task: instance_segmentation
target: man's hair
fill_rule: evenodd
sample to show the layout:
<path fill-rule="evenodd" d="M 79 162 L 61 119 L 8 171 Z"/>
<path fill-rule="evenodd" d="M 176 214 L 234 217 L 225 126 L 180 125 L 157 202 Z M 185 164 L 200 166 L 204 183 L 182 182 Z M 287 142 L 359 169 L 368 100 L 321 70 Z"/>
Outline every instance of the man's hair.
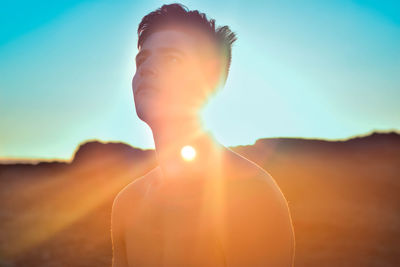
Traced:
<path fill-rule="evenodd" d="M 231 63 L 231 57 L 232 44 L 237 38 L 235 33 L 231 31 L 228 26 L 220 26 L 216 28 L 214 19 L 208 20 L 206 14 L 201 13 L 197 10 L 190 11 L 186 6 L 175 2 L 174 4 L 164 5 L 156 10 L 144 16 L 138 27 L 137 34 L 138 32 L 138 49 L 140 49 L 145 41 L 151 34 L 155 32 L 173 25 L 187 26 L 196 27 L 211 37 L 215 42 L 219 51 L 222 53 L 222 57 L 225 64 L 224 65 L 225 72 L 220 74 L 224 75 L 221 79 L 225 84 Z"/>

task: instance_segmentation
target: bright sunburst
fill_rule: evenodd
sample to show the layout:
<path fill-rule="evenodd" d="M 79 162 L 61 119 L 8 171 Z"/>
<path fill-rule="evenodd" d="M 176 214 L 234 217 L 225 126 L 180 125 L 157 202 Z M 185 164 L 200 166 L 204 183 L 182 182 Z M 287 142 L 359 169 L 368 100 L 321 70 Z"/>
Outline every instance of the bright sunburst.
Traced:
<path fill-rule="evenodd" d="M 189 161 L 193 160 L 195 158 L 196 154 L 196 150 L 191 146 L 187 145 L 188 146 L 184 146 L 181 150 L 181 155 L 184 160 Z"/>

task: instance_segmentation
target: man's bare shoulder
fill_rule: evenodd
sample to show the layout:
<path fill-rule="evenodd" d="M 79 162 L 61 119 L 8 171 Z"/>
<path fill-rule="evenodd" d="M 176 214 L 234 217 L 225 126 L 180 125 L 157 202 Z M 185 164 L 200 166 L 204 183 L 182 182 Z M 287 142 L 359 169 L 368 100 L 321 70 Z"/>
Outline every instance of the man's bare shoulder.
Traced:
<path fill-rule="evenodd" d="M 230 152 L 228 157 L 228 161 L 227 167 L 232 175 L 230 176 L 234 182 L 244 183 L 243 182 L 259 184 L 264 184 L 268 185 L 273 188 L 279 189 L 277 184 L 270 174 L 256 163 L 239 154 L 234 151 L 229 149 Z"/>
<path fill-rule="evenodd" d="M 240 200 L 244 208 L 246 204 L 251 205 L 255 205 L 272 207 L 273 206 L 280 209 L 284 213 L 288 213 L 288 202 L 276 181 L 269 173 L 254 162 L 232 151 L 234 153 L 233 158 L 233 169 L 235 172 L 230 177 L 230 183 L 228 183 L 228 191 L 233 199 Z"/>
<path fill-rule="evenodd" d="M 125 203 L 132 203 L 132 201 L 143 199 L 143 197 L 145 197 L 150 185 L 159 174 L 159 167 L 156 167 L 146 174 L 136 179 L 124 187 L 117 195 L 114 200 L 114 205 L 122 205 Z"/>

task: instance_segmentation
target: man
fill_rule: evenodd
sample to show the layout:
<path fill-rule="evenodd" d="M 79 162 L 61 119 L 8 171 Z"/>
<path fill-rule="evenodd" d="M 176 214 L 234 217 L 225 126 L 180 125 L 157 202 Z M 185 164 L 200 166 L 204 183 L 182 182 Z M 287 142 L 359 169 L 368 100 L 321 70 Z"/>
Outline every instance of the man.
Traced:
<path fill-rule="evenodd" d="M 199 111 L 213 93 L 224 84 L 228 74 L 231 58 L 231 46 L 237 37 L 227 26 L 215 28 L 215 20 L 207 20 L 205 14 L 190 10 L 179 4 L 165 5 L 144 17 L 139 25 L 138 54 L 136 58 L 136 72 L 132 82 L 135 106 L 138 117 L 149 125 L 153 134 L 159 166 L 127 186 L 115 198 L 112 211 L 113 266 L 292 266 L 294 254 L 294 234 L 287 202 L 279 188 L 270 175 L 254 163 L 217 143 L 208 132 L 203 130 L 199 116 Z"/>

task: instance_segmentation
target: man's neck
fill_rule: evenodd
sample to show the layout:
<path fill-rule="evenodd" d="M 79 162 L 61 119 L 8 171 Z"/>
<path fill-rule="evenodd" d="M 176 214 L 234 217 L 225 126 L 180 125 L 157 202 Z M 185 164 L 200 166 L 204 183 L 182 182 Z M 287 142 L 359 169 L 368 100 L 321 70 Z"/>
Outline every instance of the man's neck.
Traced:
<path fill-rule="evenodd" d="M 157 159 L 163 175 L 161 183 L 176 183 L 182 185 L 204 179 L 215 167 L 220 165 L 221 154 L 223 147 L 214 140 L 210 133 L 204 131 L 198 119 L 186 118 L 171 120 L 152 126 L 153 135 L 156 149 Z M 185 160 L 181 154 L 181 149 L 186 146 L 191 146 L 196 152 L 195 157 L 191 160 Z"/>

